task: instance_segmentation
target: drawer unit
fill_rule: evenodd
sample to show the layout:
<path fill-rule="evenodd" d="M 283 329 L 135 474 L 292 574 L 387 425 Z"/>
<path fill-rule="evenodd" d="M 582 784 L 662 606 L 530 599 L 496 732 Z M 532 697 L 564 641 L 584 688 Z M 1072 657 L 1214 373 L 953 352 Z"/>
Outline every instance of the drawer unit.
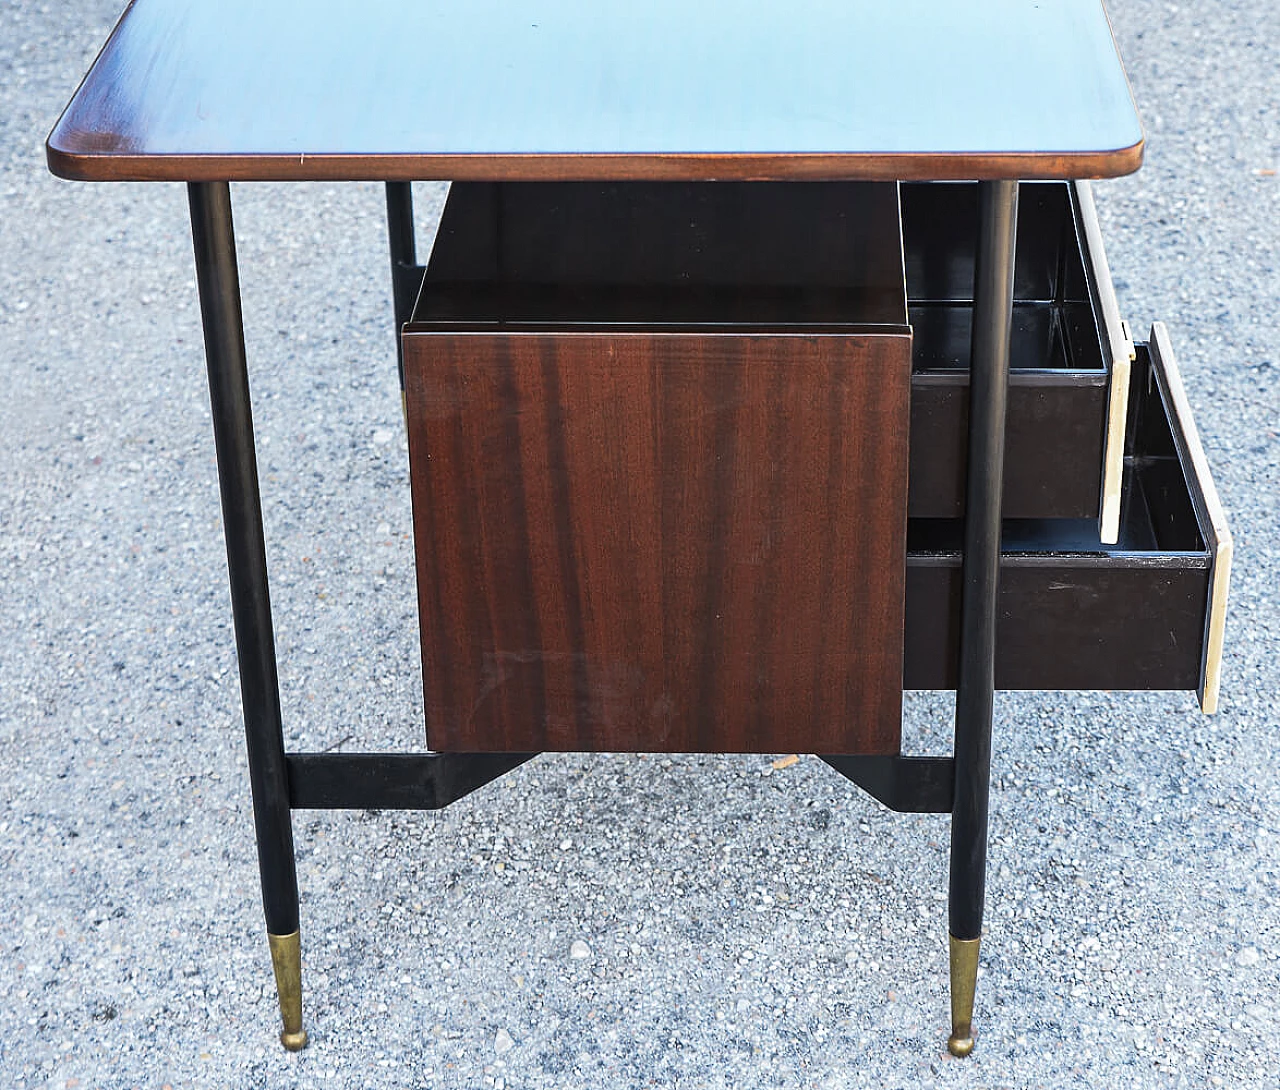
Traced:
<path fill-rule="evenodd" d="M 437 751 L 599 750 L 897 753 L 901 688 L 954 688 L 958 655 L 962 498 L 977 193 L 971 183 L 690 184 L 454 184 L 404 343 L 429 743 Z M 1004 689 L 1199 689 L 1206 710 L 1215 706 L 1230 545 L 1163 330 L 1135 349 L 1118 317 L 1087 184 L 1025 183 L 1021 189 L 996 682 Z"/>
<path fill-rule="evenodd" d="M 642 186 L 655 199 L 635 201 L 634 187 L 455 186 L 419 303 L 403 339 L 429 746 L 440 752 L 598 750 L 897 753 L 900 739 L 911 338 L 906 322 L 897 186 L 867 183 L 813 188 L 811 202 L 790 203 L 784 186 Z M 745 243 L 727 251 L 714 244 L 744 223 L 760 225 Z"/>
<path fill-rule="evenodd" d="M 1214 711 L 1218 700 L 1224 618 L 1231 563 L 1231 540 L 1194 426 L 1164 328 L 1157 323 L 1148 344 L 1138 344 L 1132 373 L 1124 467 L 1122 516 L 1118 543 L 1103 544 L 1095 520 L 1008 520 L 1004 528 L 997 633 L 996 686 L 1003 689 L 1197 689 L 1204 711 Z M 951 688 L 955 685 L 960 609 L 961 520 L 913 520 L 909 534 L 905 683 L 908 688 Z"/>

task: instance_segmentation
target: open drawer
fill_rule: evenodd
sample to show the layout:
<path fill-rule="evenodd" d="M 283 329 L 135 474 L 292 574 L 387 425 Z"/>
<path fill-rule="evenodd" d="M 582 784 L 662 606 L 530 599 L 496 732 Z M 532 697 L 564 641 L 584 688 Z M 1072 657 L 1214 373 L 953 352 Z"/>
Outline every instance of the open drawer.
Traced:
<path fill-rule="evenodd" d="M 1020 184 L 1003 509 L 1012 518 L 1099 518 L 1101 541 L 1115 543 L 1118 534 L 1127 396 L 1133 345 L 1119 316 L 1089 183 L 1036 182 Z M 912 517 L 957 517 L 963 513 L 967 440 L 967 397 L 978 208 L 976 182 L 932 182 L 901 185 L 906 285 L 914 337 L 912 418 L 911 511 Z"/>
<path fill-rule="evenodd" d="M 1149 344 L 1138 344 L 1131 380 L 1119 541 L 1103 545 L 1094 520 L 1007 520 L 1004 530 L 997 630 L 996 687 L 1004 689 L 1196 689 L 1206 713 L 1217 709 L 1231 552 L 1231 541 L 1163 325 L 1155 324 Z M 961 589 L 961 520 L 913 520 L 908 535 L 906 688 L 952 688 L 956 685 Z"/>

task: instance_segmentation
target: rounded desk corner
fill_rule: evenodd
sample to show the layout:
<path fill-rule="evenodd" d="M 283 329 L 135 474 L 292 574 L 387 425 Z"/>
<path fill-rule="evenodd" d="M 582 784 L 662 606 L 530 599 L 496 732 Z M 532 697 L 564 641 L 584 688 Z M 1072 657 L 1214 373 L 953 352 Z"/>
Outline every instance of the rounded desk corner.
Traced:
<path fill-rule="evenodd" d="M 91 181 L 108 180 L 101 169 L 102 156 L 83 153 L 69 148 L 59 125 L 50 133 L 45 143 L 47 167 L 53 175 L 64 180 L 79 181 Z"/>
<path fill-rule="evenodd" d="M 1099 178 L 1117 178 L 1132 174 L 1139 170 L 1143 164 L 1145 156 L 1145 133 L 1140 133 L 1139 138 L 1136 142 L 1126 147 L 1122 147 L 1106 154 L 1102 157 L 1105 163 L 1104 171 L 1095 176 Z"/>
<path fill-rule="evenodd" d="M 67 152 L 56 144 L 58 133 L 56 128 L 48 137 L 45 142 L 46 162 L 49 171 L 56 177 L 69 180 L 83 180 L 78 169 L 77 157 Z"/>

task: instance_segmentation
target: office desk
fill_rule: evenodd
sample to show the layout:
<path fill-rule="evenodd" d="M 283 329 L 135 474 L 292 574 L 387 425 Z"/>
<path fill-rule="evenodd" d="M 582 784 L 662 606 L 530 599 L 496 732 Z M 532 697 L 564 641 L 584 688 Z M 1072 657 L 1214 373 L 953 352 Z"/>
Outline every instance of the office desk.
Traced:
<path fill-rule="evenodd" d="M 968 1054 L 983 910 L 992 708 L 994 687 L 1195 687 L 1214 704 L 1231 544 L 1162 332 L 1135 347 L 1116 314 L 1088 188 L 1067 180 L 1122 175 L 1140 165 L 1143 139 L 1102 6 L 1088 3 L 673 3 L 621 10 L 574 0 L 434 6 L 377 1 L 310 4 L 134 0 L 48 140 L 50 169 L 71 179 L 183 181 L 189 185 L 264 903 L 287 1048 L 305 1046 L 291 809 L 314 807 L 442 807 L 545 749 L 798 749 L 815 753 L 891 807 L 952 814 L 950 913 L 953 1053 Z M 229 189 L 231 180 L 383 180 L 411 447 L 429 745 L 425 756 L 284 752 Z M 899 753 L 902 687 L 956 688 L 954 755 L 914 758 Z M 410 181 L 453 180 L 442 236 L 428 265 L 416 259 Z M 1048 299 L 1020 286 L 1019 263 L 1052 250 Z M 1079 455 L 1090 468 L 1083 486 L 1061 463 Z M 1009 369 L 1021 343 L 1049 352 Z M 1043 181 L 1021 211 L 1018 179 Z M 1018 251 L 1017 230 L 1029 215 L 1036 239 Z M 1053 434 L 1060 453 L 1047 460 L 1035 437 Z M 937 189 L 898 182 L 965 181 Z"/>

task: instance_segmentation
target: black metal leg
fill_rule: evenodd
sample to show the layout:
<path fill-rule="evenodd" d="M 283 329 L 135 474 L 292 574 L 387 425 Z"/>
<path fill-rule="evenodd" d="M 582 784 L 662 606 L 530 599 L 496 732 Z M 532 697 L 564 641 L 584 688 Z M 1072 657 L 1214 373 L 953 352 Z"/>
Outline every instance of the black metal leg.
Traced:
<path fill-rule="evenodd" d="M 402 392 L 404 387 L 403 348 L 400 338 L 400 328 L 409 319 L 421 281 L 420 276 L 414 277 L 417 270 L 412 188 L 410 182 L 386 182 L 387 214 L 397 347 L 397 356 Z"/>
<path fill-rule="evenodd" d="M 263 900 L 284 1025 L 281 1039 L 287 1048 L 298 1049 L 307 1043 L 301 1020 L 298 894 L 274 644 L 229 187 L 225 182 L 189 184 L 189 198 L 219 475 Z"/>
<path fill-rule="evenodd" d="M 952 828 L 949 907 L 950 952 L 953 1026 L 948 1048 L 959 1057 L 973 1050 L 972 1014 L 984 904 L 994 680 L 994 661 L 1000 546 L 1001 508 L 1018 191 L 1017 181 L 980 182 L 980 207 L 970 379 L 970 410 L 963 576 L 960 662 L 955 725 L 955 786 Z"/>

